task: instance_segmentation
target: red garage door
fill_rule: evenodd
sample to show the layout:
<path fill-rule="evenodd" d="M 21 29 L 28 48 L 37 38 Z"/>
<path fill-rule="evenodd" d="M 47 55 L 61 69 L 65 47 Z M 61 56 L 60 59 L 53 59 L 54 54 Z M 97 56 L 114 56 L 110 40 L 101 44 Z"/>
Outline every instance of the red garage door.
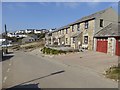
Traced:
<path fill-rule="evenodd" d="M 116 42 L 116 55 L 120 56 L 120 38 L 118 39 L 117 37 Z"/>
<path fill-rule="evenodd" d="M 107 43 L 108 43 L 107 39 L 98 39 L 97 42 L 97 47 L 96 51 L 100 52 L 107 53 Z"/>

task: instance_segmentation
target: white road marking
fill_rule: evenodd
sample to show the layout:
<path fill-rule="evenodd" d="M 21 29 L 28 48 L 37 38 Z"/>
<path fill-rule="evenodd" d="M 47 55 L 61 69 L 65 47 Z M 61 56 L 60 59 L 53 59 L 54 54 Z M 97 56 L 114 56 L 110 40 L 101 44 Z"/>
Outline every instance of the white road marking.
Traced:
<path fill-rule="evenodd" d="M 8 68 L 7 72 L 11 71 L 10 70 L 10 68 Z"/>
<path fill-rule="evenodd" d="M 7 76 L 5 76 L 3 80 L 3 82 L 4 84 L 7 79 Z"/>

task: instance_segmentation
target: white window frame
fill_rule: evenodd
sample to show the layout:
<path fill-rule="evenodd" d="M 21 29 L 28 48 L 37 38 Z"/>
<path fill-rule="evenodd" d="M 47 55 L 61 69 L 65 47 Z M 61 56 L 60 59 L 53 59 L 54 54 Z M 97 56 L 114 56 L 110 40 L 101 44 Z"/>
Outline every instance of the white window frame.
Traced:
<path fill-rule="evenodd" d="M 89 27 L 89 22 L 87 20 L 85 23 L 85 29 L 88 29 Z"/>

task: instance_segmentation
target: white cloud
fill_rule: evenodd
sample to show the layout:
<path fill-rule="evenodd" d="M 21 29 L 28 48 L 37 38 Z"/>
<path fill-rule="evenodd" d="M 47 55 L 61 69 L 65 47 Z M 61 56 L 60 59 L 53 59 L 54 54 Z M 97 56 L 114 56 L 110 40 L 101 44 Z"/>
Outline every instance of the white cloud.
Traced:
<path fill-rule="evenodd" d="M 78 2 L 56 2 L 56 6 L 60 7 L 63 6 L 71 8 L 75 8 L 79 6 L 81 4 Z"/>
<path fill-rule="evenodd" d="M 65 5 L 63 6 L 72 7 L 70 8 L 75 8 L 81 4 L 78 2 L 67 2 L 63 4 Z"/>
<path fill-rule="evenodd" d="M 80 5 L 80 2 L 39 2 L 40 5 L 47 6 L 49 4 L 53 3 L 58 7 L 62 7 L 63 6 L 71 8 L 75 8 Z"/>

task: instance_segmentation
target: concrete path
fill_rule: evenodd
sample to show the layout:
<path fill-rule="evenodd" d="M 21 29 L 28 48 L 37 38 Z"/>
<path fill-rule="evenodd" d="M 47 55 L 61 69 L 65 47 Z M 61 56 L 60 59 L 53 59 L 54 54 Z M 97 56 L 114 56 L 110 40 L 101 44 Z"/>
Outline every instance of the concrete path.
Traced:
<path fill-rule="evenodd" d="M 38 52 L 33 54 L 34 53 L 22 52 L 15 52 L 15 56 L 10 59 L 9 61 L 11 64 L 9 68 L 9 70 L 5 71 L 5 69 L 4 68 L 4 72 L 9 72 L 7 74 L 5 73 L 6 74 L 2 77 L 6 80 L 5 81 L 3 84 L 3 88 L 5 88 L 17 86 L 29 86 L 33 87 L 36 85 L 40 88 L 117 88 L 118 86 L 117 82 L 107 79 L 93 70 L 88 68 L 80 67 L 73 67 L 63 63 L 61 63 L 52 59 L 53 58 L 44 57 L 40 54 Z M 7 64 L 2 67 L 5 68 Z M 6 77 L 8 78 L 5 78 Z"/>
<path fill-rule="evenodd" d="M 108 55 L 104 53 L 97 52 L 91 51 L 84 51 L 86 52 L 73 53 L 65 55 L 60 55 L 52 57 L 53 59 L 58 61 L 59 62 L 69 65 L 77 67 L 82 67 L 91 69 L 99 73 L 104 73 L 105 70 L 106 72 L 106 68 L 107 70 L 110 66 L 117 65 L 118 65 L 118 56 L 114 56 Z"/>

